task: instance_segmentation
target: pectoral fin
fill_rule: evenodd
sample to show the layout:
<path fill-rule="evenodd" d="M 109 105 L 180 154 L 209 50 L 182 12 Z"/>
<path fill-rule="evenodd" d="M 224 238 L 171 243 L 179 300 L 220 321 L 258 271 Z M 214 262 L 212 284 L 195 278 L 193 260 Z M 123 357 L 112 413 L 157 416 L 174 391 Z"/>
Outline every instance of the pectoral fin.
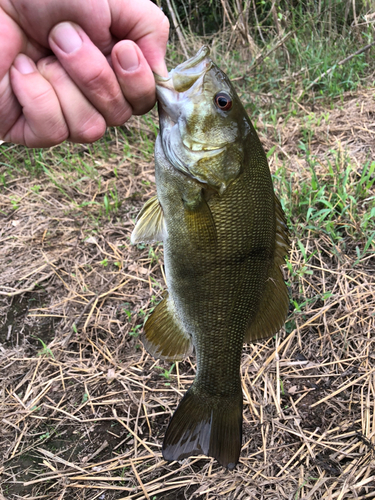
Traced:
<path fill-rule="evenodd" d="M 166 233 L 165 221 L 162 208 L 156 195 L 147 201 L 138 215 L 136 225 L 131 236 L 131 243 L 134 244 L 142 242 L 147 243 L 151 243 L 157 241 L 163 241 Z"/>
<path fill-rule="evenodd" d="M 155 358 L 170 361 L 180 361 L 192 353 L 193 346 L 191 337 L 184 329 L 177 315 L 173 301 L 169 298 L 166 292 L 166 297 L 158 304 L 144 326 L 145 334 L 142 340 L 146 350 L 150 354 Z"/>
<path fill-rule="evenodd" d="M 190 237 L 198 249 L 205 248 L 209 248 L 216 245 L 217 241 L 217 233 L 215 223 L 209 206 L 203 195 L 202 194 L 193 202 L 184 201 L 185 212 L 184 213 L 186 227 Z"/>
<path fill-rule="evenodd" d="M 274 261 L 269 273 L 264 292 L 255 317 L 251 321 L 245 333 L 244 342 L 247 343 L 269 337 L 276 333 L 283 325 L 287 316 L 290 302 L 287 287 L 284 281 L 280 266 L 284 264 L 286 256 L 288 252 L 290 244 L 288 236 L 288 231 L 284 214 L 279 200 L 275 196 L 276 220 L 276 239 Z"/>

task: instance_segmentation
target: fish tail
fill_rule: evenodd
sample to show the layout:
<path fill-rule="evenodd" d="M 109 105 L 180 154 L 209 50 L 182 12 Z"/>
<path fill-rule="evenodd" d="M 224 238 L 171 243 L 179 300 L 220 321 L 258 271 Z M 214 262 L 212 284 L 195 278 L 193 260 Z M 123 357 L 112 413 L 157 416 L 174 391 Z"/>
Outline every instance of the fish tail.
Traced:
<path fill-rule="evenodd" d="M 182 399 L 169 424 L 163 443 L 163 458 L 168 461 L 181 460 L 190 456 L 203 454 L 215 458 L 223 466 L 231 470 L 236 466 L 240 453 L 242 441 L 242 390 L 236 396 L 226 397 L 212 396 L 195 390 L 194 383 Z"/>

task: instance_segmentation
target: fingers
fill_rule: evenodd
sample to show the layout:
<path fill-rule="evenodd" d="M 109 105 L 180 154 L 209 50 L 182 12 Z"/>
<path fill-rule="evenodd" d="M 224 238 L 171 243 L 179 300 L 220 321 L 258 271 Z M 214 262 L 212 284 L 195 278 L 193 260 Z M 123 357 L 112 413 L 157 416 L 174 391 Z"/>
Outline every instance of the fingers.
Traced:
<path fill-rule="evenodd" d="M 77 25 L 73 23 L 63 22 L 54 27 L 51 31 L 49 41 L 51 48 L 68 75 L 86 98 L 99 112 L 104 118 L 108 125 L 120 125 L 129 119 L 132 114 L 132 109 L 122 93 L 119 83 L 105 56 L 92 42 L 83 30 Z"/>
<path fill-rule="evenodd" d="M 69 140 L 73 142 L 86 143 L 94 142 L 104 135 L 106 128 L 106 123 L 103 117 L 85 97 L 68 75 L 55 57 L 51 56 L 39 61 L 37 66 L 40 73 L 52 86 L 57 97 L 65 119 L 69 132 Z"/>
<path fill-rule="evenodd" d="M 112 63 L 116 76 L 106 58 L 91 41 L 80 27 L 72 23 L 61 23 L 52 29 L 50 36 L 51 47 L 67 73 L 90 103 L 101 113 L 108 125 L 120 125 L 129 119 L 132 114 L 144 114 L 152 108 L 156 100 L 154 79 L 151 68 L 141 50 L 135 43 L 128 40 L 119 42 L 112 50 Z"/>
<path fill-rule="evenodd" d="M 46 147 L 63 142 L 68 137 L 69 133 L 57 96 L 49 82 L 44 79 L 37 69 L 33 61 L 24 54 L 19 54 L 16 58 L 13 65 L 10 70 L 10 81 L 14 94 L 22 108 L 23 114 L 21 114 L 5 135 L 3 140 L 23 144 L 30 147 Z"/>
<path fill-rule="evenodd" d="M 149 0 L 93 0 L 89 3 L 66 0 L 60 4 L 52 0 L 35 0 L 34 10 L 25 9 L 25 0 L 13 0 L 9 2 L 0 0 L 0 138 L 32 147 L 47 147 L 61 142 L 67 138 L 77 142 L 91 142 L 103 135 L 106 125 L 121 125 L 132 115 L 146 113 L 155 103 L 155 85 L 152 71 L 162 75 L 167 74 L 164 58 L 169 27 L 168 21 L 160 9 Z M 51 48 L 57 58 L 47 57 Z"/>
<path fill-rule="evenodd" d="M 116 44 L 112 51 L 112 63 L 123 93 L 126 99 L 130 104 L 133 110 L 133 114 L 137 115 L 146 113 L 154 106 L 156 98 L 155 89 L 155 82 L 153 74 L 140 48 L 134 42 L 128 41 L 122 41 Z"/>
<path fill-rule="evenodd" d="M 11 86 L 9 70 L 17 54 L 21 52 L 25 53 L 33 57 L 42 57 L 41 53 L 38 49 L 35 44 L 29 43 L 23 32 L 14 20 L 0 7 L 0 106 L 0 139 L 3 139 L 22 113 L 21 107 L 14 94 Z"/>
<path fill-rule="evenodd" d="M 19 116 L 5 136 L 6 141 L 25 144 L 30 147 L 46 147 L 58 144 L 69 138 L 73 142 L 92 142 L 100 138 L 105 133 L 106 125 L 104 118 L 83 95 L 61 66 L 55 57 L 48 57 L 39 61 L 37 67 L 28 56 L 21 54 L 15 59 L 14 65 L 11 69 L 11 82 L 15 96 L 22 107 L 23 114 Z"/>
<path fill-rule="evenodd" d="M 12 106 L 16 113 L 6 125 L 3 135 L 6 140 L 24 144 L 30 147 L 47 147 L 59 143 L 68 138 L 74 142 L 92 142 L 98 139 L 104 134 L 107 124 L 116 125 L 124 123 L 133 114 L 142 114 L 151 109 L 155 102 L 155 86 L 153 74 L 139 47 L 131 41 L 121 41 L 113 48 L 112 57 L 113 70 L 105 57 L 80 28 L 69 23 L 60 23 L 56 32 L 50 35 L 63 46 L 54 50 L 59 53 L 60 60 L 52 56 L 40 59 L 37 65 L 24 54 L 18 55 L 10 72 L 10 84 L 4 80 L 5 89 L 2 101 L 12 101 Z M 2 87 L 0 81 L 0 101 Z M 11 89 L 9 96 L 4 95 Z"/>

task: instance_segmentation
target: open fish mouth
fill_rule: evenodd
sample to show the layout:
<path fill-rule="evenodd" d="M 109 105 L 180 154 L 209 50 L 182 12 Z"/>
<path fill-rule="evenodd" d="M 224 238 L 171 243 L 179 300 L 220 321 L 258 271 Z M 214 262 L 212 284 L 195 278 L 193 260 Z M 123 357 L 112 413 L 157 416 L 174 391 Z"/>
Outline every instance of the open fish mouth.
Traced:
<path fill-rule="evenodd" d="M 213 62 L 209 58 L 210 49 L 206 46 L 203 46 L 196 55 L 176 67 L 170 71 L 168 77 L 164 77 L 154 74 L 157 89 L 157 93 L 161 91 L 161 96 L 162 94 L 161 89 L 166 89 L 177 92 L 183 92 L 187 90 L 203 75 L 211 68 Z"/>
<path fill-rule="evenodd" d="M 162 109 L 166 111 L 173 121 L 177 121 L 176 111 L 185 99 L 188 98 L 189 90 L 193 91 L 192 87 L 198 80 L 201 81 L 206 73 L 211 69 L 213 63 L 209 57 L 209 48 L 204 45 L 195 56 L 174 68 L 169 72 L 168 77 L 164 77 L 154 74 L 156 85 L 156 91 L 157 97 Z"/>

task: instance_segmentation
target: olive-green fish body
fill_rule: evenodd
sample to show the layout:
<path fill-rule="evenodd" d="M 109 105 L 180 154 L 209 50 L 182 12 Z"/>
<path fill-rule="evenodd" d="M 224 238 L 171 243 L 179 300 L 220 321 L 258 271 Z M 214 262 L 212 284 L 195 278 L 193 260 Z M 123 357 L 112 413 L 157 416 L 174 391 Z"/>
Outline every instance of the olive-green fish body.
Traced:
<path fill-rule="evenodd" d="M 169 425 L 163 445 L 163 455 L 168 461 L 202 453 L 216 458 L 226 467 L 233 468 L 238 461 L 241 445 L 242 419 L 242 398 L 240 365 L 243 342 L 271 336 L 283 325 L 288 308 L 288 296 L 280 269 L 288 244 L 285 222 L 280 205 L 275 197 L 266 157 L 257 135 L 228 78 L 208 59 L 208 50 L 204 47 L 196 56 L 172 71 L 168 79 L 157 79 L 161 132 L 156 142 L 155 155 L 157 196 L 145 205 L 140 214 L 132 238 L 134 242 L 163 239 L 168 293 L 145 324 L 145 348 L 156 357 L 169 360 L 179 360 L 190 354 L 194 345 L 197 358 L 197 373 L 193 384 L 182 400 Z"/>

